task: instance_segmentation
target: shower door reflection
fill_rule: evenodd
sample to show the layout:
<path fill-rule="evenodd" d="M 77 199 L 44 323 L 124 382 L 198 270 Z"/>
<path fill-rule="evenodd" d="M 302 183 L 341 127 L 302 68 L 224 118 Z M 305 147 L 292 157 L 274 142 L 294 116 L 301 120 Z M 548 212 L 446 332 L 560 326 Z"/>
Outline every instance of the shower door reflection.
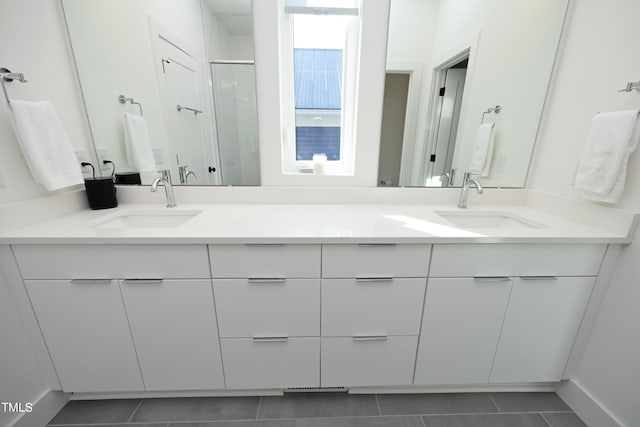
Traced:
<path fill-rule="evenodd" d="M 260 185 L 260 172 L 255 82 L 255 67 L 253 61 L 217 61 L 211 63 L 212 85 L 215 112 L 215 116 L 222 182 L 223 185 Z"/>

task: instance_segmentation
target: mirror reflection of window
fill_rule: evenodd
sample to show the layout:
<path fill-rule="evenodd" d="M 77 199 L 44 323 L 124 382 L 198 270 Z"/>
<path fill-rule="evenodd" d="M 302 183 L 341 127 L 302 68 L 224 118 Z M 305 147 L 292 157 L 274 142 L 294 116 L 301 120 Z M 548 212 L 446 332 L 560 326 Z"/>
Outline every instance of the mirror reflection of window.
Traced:
<path fill-rule="evenodd" d="M 359 21 L 357 8 L 327 7 L 318 8 L 319 5 L 302 5 L 298 4 L 285 7 L 285 25 L 289 26 L 288 32 L 289 38 L 285 66 L 292 75 L 288 98 L 291 102 L 283 107 L 285 117 L 289 117 L 290 141 L 285 141 L 284 171 L 290 173 L 347 174 L 353 170 L 353 124 L 355 101 L 355 74 L 358 58 L 358 35 Z"/>

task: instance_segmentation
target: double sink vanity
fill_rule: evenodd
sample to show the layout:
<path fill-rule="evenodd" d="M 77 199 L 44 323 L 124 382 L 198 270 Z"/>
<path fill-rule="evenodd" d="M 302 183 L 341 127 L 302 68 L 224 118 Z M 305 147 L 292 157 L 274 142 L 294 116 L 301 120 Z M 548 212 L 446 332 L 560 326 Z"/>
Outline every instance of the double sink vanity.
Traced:
<path fill-rule="evenodd" d="M 63 391 L 79 393 L 226 392 L 332 388 L 345 388 L 350 390 L 455 388 L 528 387 L 546 386 L 567 377 L 567 366 L 588 334 L 607 281 L 602 268 L 612 247 L 629 242 L 636 216 L 617 211 L 618 231 L 590 226 L 585 215 L 577 221 L 544 211 L 543 196 L 527 196 L 537 203 L 473 205 L 464 211 L 453 204 L 181 204 L 173 210 L 147 203 L 128 204 L 106 211 L 81 211 L 1 234 L 0 243 L 10 245 L 45 344 Z"/>

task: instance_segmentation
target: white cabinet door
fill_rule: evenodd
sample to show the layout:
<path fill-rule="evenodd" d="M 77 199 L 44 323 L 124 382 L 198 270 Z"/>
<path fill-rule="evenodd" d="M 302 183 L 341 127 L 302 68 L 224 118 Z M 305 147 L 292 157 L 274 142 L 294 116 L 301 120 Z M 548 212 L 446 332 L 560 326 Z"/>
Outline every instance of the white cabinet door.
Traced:
<path fill-rule="evenodd" d="M 310 387 L 318 387 L 320 383 L 320 338 L 316 337 L 308 338 L 295 338 L 274 337 L 257 339 L 222 339 L 221 342 L 227 388 L 236 389 Z"/>
<path fill-rule="evenodd" d="M 219 324 L 220 336 L 226 338 L 248 338 L 270 336 L 319 336 L 320 330 L 320 279 L 260 279 L 256 280 L 240 279 L 216 279 L 213 281 Z"/>
<path fill-rule="evenodd" d="M 490 383 L 535 382 L 549 382 L 560 381 L 595 281 L 595 277 L 562 277 L 555 279 L 530 277 L 515 279 L 490 379 Z"/>
<path fill-rule="evenodd" d="M 475 279 L 471 278 L 451 278 L 429 279 L 427 289 L 416 368 L 415 385 L 476 384 L 487 384 L 512 285 L 511 277 Z"/>
<path fill-rule="evenodd" d="M 400 279 L 322 279 L 322 336 L 387 335 L 419 335 L 426 279 L 422 278 L 403 278 Z"/>
<path fill-rule="evenodd" d="M 33 307 L 64 391 L 69 392 L 91 392 L 140 391 L 144 390 L 141 376 L 120 293 L 117 282 L 108 280 L 91 282 L 51 281 L 25 281 Z"/>
<path fill-rule="evenodd" d="M 146 390 L 154 391 L 165 390 L 224 389 L 224 383 L 211 280 L 185 280 L 129 281 L 125 280 L 120 282 L 126 309 L 138 356 Z"/>
<path fill-rule="evenodd" d="M 386 336 L 372 337 L 342 337 L 322 338 L 321 377 L 321 386 L 327 387 L 345 386 L 349 387 L 360 386 L 389 386 L 393 385 L 404 386 L 411 385 L 414 371 L 417 342 L 417 336 Z"/>

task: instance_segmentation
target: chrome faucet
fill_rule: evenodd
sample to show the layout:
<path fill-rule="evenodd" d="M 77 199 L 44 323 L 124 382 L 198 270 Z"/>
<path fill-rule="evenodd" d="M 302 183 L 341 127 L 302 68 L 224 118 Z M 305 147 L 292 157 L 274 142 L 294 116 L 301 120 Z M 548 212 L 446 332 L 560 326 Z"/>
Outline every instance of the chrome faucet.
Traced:
<path fill-rule="evenodd" d="M 474 179 L 471 179 L 472 173 L 470 172 L 465 172 L 463 177 L 463 181 L 461 191 L 461 193 L 457 207 L 459 208 L 466 209 L 467 207 L 467 203 L 468 191 L 471 186 L 475 186 L 478 194 L 483 194 L 483 188 L 480 182 Z"/>
<path fill-rule="evenodd" d="M 177 207 L 174 196 L 170 172 L 169 168 L 164 170 L 160 171 L 163 175 L 154 179 L 151 185 L 151 192 L 157 192 L 157 185 L 164 185 L 165 191 L 167 202 L 167 208 Z"/>
<path fill-rule="evenodd" d="M 188 165 L 183 165 L 185 166 L 179 166 L 179 173 L 180 183 L 183 184 L 188 184 L 188 180 L 189 176 L 193 176 L 194 180 L 198 181 L 197 180 L 197 178 L 196 174 L 192 171 L 188 169 Z"/>

